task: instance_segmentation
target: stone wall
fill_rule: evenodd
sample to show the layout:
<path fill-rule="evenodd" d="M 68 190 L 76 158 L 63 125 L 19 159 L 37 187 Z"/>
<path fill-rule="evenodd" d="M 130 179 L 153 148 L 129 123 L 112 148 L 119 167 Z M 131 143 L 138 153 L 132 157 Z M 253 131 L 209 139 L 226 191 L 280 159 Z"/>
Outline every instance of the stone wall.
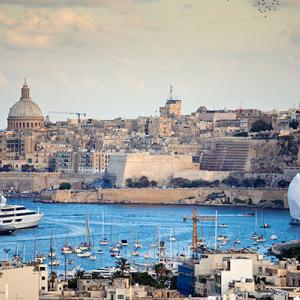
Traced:
<path fill-rule="evenodd" d="M 10 172 L 0 172 L 0 190 L 3 191 L 11 190 L 16 191 L 21 191 L 38 192 L 44 189 L 60 186 L 58 185 L 63 182 L 67 182 L 71 183 L 74 188 L 79 188 L 81 182 L 89 182 L 94 180 L 98 176 L 94 175 L 69 174 L 49 173 L 32 173 Z"/>
<path fill-rule="evenodd" d="M 105 189 L 94 191 L 78 191 L 68 195 L 63 191 L 58 191 L 52 194 L 52 198 L 49 195 L 41 197 L 46 200 L 51 199 L 56 202 L 69 203 L 67 202 L 84 203 L 120 203 L 143 204 L 195 204 L 218 205 L 235 205 L 239 206 L 244 205 L 265 207 L 284 208 L 288 208 L 287 201 L 287 190 L 283 189 L 229 189 L 201 188 L 197 189 Z M 282 202 L 282 206 L 277 204 L 278 200 Z"/>
<path fill-rule="evenodd" d="M 150 180 L 154 180 L 162 184 L 168 183 L 173 176 L 175 172 L 186 170 L 197 170 L 196 165 L 192 161 L 192 156 L 188 155 L 152 155 L 146 152 L 147 153 L 132 153 L 115 155 L 111 156 L 110 163 L 108 169 L 108 173 L 116 176 L 116 187 L 125 187 L 126 178 L 139 178 L 142 176 L 147 176 Z"/>

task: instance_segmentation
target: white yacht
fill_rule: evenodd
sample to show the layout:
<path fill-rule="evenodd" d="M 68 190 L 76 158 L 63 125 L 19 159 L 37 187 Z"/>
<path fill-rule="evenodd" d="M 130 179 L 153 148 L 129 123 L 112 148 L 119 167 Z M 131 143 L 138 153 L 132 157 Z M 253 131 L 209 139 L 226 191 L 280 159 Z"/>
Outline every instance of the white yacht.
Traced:
<path fill-rule="evenodd" d="M 18 205 L 8 205 L 5 197 L 1 194 L 0 195 L 0 226 L 2 225 L 9 226 L 16 229 L 28 228 L 33 227 L 37 227 L 39 223 L 43 216 L 43 214 L 39 212 L 27 209 L 26 207 Z"/>

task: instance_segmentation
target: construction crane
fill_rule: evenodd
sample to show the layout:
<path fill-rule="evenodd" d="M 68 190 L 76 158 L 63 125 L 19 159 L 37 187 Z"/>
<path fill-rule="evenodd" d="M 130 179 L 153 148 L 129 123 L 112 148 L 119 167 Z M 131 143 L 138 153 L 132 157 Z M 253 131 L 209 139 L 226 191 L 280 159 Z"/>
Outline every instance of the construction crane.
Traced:
<path fill-rule="evenodd" d="M 192 216 L 187 216 L 183 218 L 184 223 L 185 222 L 191 220 L 192 220 L 193 224 L 192 245 L 191 249 L 193 250 L 191 251 L 196 251 L 199 243 L 200 241 L 198 237 L 198 222 L 210 221 L 214 221 L 215 223 L 215 242 L 214 240 L 215 251 L 217 248 L 217 239 L 216 241 L 217 235 L 217 231 L 218 221 L 219 217 L 250 217 L 254 215 L 252 214 L 234 214 L 218 215 L 217 211 L 216 210 L 215 215 L 202 215 L 198 216 L 197 214 L 197 210 L 198 209 L 194 208 Z"/>
<path fill-rule="evenodd" d="M 217 215 L 213 216 L 204 216 L 206 215 L 201 216 L 197 216 L 197 210 L 195 207 L 193 210 L 193 216 L 188 216 L 183 218 L 184 223 L 185 222 L 189 220 L 192 220 L 193 222 L 193 230 L 192 241 L 192 245 L 191 249 L 194 251 L 196 251 L 198 244 L 200 240 L 198 238 L 198 227 L 197 223 L 201 221 L 217 221 Z"/>
<path fill-rule="evenodd" d="M 82 123 L 81 122 L 81 116 L 86 117 L 87 114 L 86 113 L 78 112 L 63 112 L 51 111 L 48 113 L 57 114 L 73 115 L 76 115 L 78 120 L 78 124 Z"/>

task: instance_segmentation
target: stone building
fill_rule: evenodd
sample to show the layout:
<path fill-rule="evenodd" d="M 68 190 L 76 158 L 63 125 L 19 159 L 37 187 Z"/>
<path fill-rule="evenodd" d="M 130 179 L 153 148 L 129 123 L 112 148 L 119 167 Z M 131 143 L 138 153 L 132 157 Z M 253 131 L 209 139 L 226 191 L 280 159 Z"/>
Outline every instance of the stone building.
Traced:
<path fill-rule="evenodd" d="M 166 106 L 160 107 L 159 112 L 160 110 L 160 116 L 174 118 L 179 118 L 181 115 L 181 100 L 175 99 L 174 99 L 172 94 L 173 90 L 173 88 L 171 85 L 170 90 L 170 96 L 165 105 Z"/>
<path fill-rule="evenodd" d="M 21 96 L 20 100 L 13 105 L 10 109 L 7 121 L 8 121 L 7 128 L 9 130 L 36 130 L 44 127 L 44 117 L 41 110 L 37 104 L 31 100 L 30 93 L 30 89 L 25 79 L 23 86 L 21 90 Z"/>

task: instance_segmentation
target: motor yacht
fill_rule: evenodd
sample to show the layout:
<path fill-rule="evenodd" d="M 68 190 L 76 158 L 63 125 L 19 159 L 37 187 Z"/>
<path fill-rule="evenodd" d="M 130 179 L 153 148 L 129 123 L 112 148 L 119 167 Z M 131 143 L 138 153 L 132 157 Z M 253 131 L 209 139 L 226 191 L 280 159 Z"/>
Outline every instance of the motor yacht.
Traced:
<path fill-rule="evenodd" d="M 24 206 L 16 205 L 8 205 L 5 197 L 0 193 L 0 226 L 8 226 L 17 229 L 29 228 L 33 227 L 37 227 L 43 216 L 43 214 L 38 211 L 30 210 Z"/>

